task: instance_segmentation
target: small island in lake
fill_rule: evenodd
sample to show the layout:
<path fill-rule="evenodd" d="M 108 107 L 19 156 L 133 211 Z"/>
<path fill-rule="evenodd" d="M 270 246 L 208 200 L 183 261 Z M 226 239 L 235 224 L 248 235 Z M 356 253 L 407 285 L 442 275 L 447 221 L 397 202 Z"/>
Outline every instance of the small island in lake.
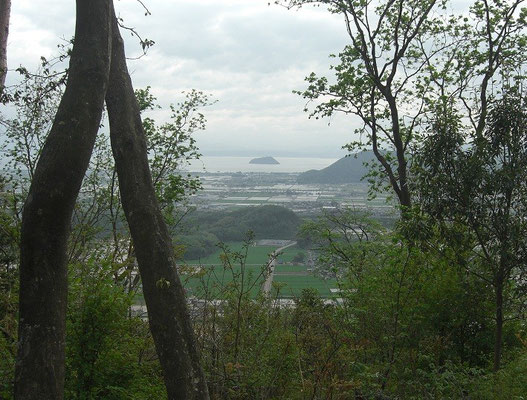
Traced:
<path fill-rule="evenodd" d="M 272 157 L 268 156 L 269 157 L 263 157 L 251 159 L 249 163 L 252 164 L 280 164 L 277 160 Z"/>

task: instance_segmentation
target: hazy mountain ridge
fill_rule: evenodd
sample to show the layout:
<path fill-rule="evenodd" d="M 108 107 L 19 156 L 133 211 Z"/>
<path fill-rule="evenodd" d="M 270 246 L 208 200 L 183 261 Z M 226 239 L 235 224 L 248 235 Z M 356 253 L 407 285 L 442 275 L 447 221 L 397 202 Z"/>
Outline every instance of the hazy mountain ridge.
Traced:
<path fill-rule="evenodd" d="M 369 151 L 363 152 L 347 156 L 342 158 L 325 168 L 320 170 L 309 170 L 299 175 L 296 182 L 303 184 L 322 183 L 340 184 L 360 182 L 362 177 L 364 177 L 367 173 L 369 169 L 363 164 L 369 162 L 375 159 L 373 152 Z"/>

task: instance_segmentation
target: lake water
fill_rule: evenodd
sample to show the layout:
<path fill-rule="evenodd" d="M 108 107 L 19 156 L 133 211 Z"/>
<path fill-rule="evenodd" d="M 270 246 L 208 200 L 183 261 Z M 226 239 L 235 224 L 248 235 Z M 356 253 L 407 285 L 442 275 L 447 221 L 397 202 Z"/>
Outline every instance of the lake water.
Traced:
<path fill-rule="evenodd" d="M 321 169 L 327 167 L 339 159 L 337 158 L 312 158 L 290 157 L 274 157 L 280 164 L 273 165 L 263 164 L 250 164 L 249 161 L 256 157 L 221 157 L 205 156 L 198 160 L 193 160 L 188 168 L 185 168 L 190 172 L 273 172 L 296 173 L 303 172 L 312 169 Z"/>

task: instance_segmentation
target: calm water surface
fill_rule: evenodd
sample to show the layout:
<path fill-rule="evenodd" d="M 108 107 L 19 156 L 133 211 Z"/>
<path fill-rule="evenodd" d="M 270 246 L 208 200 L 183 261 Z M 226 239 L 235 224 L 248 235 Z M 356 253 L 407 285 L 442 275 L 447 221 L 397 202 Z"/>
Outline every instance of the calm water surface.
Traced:
<path fill-rule="evenodd" d="M 259 164 L 249 164 L 250 160 L 257 157 L 219 157 L 205 156 L 198 160 L 193 160 L 191 164 L 186 169 L 191 172 L 200 172 L 204 171 L 209 172 L 283 172 L 290 173 L 303 172 L 312 169 L 321 169 L 326 167 L 338 160 L 338 158 L 312 158 L 274 157 L 280 164 L 275 165 Z"/>

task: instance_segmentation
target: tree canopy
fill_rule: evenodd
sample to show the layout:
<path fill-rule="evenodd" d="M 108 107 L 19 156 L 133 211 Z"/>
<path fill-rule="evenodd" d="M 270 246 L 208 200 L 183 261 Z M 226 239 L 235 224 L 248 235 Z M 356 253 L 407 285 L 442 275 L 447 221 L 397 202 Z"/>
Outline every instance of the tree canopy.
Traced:
<path fill-rule="evenodd" d="M 339 61 L 333 66 L 334 78 L 320 77 L 313 73 L 306 78 L 308 88 L 296 92 L 315 105 L 309 115 L 319 118 L 341 112 L 358 117 L 362 125 L 355 130 L 360 139 L 345 146 L 350 150 L 372 149 L 378 161 L 378 168 L 371 173 L 378 178 L 378 189 L 388 185 L 396 195 L 401 206 L 408 208 L 413 203 L 410 186 L 411 172 L 411 156 L 422 139 L 427 133 L 431 121 L 441 109 L 444 102 L 454 103 L 456 108 L 464 111 L 463 122 L 478 134 L 483 133 L 490 100 L 499 95 L 522 76 L 522 67 L 525 61 L 527 40 L 525 29 L 527 11 L 521 8 L 523 0 L 509 2 L 477 0 L 467 9 L 455 12 L 447 0 L 408 1 L 404 0 L 385 0 L 377 2 L 330 0 L 285 0 L 276 2 L 293 9 L 311 4 L 327 6 L 330 12 L 342 15 L 350 42 L 335 58 Z"/>

